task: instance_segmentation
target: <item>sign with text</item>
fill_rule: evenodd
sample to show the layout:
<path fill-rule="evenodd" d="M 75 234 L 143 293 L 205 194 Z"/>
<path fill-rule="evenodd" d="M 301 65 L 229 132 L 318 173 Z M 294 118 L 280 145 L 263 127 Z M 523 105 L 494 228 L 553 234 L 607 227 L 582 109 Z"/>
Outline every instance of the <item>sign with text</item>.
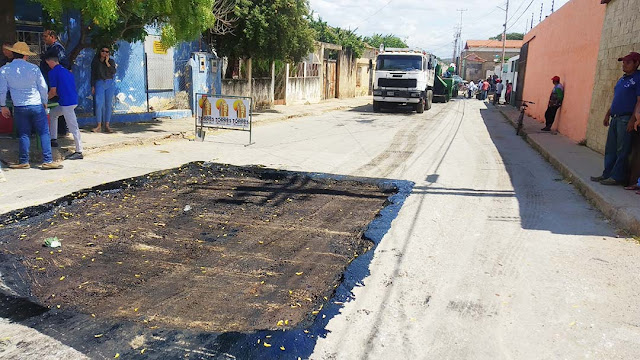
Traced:
<path fill-rule="evenodd" d="M 198 114 L 198 125 L 205 127 L 213 127 L 230 128 L 246 130 L 250 129 L 251 123 L 251 116 L 250 112 L 251 106 L 251 98 L 226 97 L 222 95 L 214 95 L 198 94 L 198 106 L 197 110 Z"/>

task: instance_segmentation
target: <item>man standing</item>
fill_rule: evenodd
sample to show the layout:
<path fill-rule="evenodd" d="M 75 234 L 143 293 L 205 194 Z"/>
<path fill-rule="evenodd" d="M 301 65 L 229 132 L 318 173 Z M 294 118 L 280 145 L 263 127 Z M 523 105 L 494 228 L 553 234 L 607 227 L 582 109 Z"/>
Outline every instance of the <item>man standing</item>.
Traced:
<path fill-rule="evenodd" d="M 493 103 L 494 106 L 498 104 L 503 90 L 504 89 L 504 85 L 502 83 L 501 79 L 497 79 L 496 82 L 496 90 L 494 94 Z"/>
<path fill-rule="evenodd" d="M 546 124 L 544 128 L 540 129 L 543 131 L 550 131 L 556 116 L 558 110 L 562 103 L 564 96 L 564 89 L 562 85 L 558 76 L 554 76 L 552 79 L 554 86 L 551 93 L 550 98 L 547 109 L 545 113 Z"/>
<path fill-rule="evenodd" d="M 591 177 L 591 181 L 598 181 L 604 185 L 614 185 L 623 184 L 627 181 L 628 158 L 631 148 L 631 132 L 639 125 L 640 115 L 640 73 L 638 69 L 640 65 L 640 54 L 635 51 L 617 60 L 623 62 L 622 66 L 624 74 L 617 82 L 614 89 L 614 98 L 602 124 L 609 127 L 605 149 L 604 170 L 601 176 Z"/>
<path fill-rule="evenodd" d="M 46 46 L 46 50 L 41 55 L 40 69 L 48 85 L 48 73 L 50 69 L 46 62 L 46 58 L 53 57 L 57 57 L 61 65 L 68 69 L 70 69 L 69 63 L 64 46 L 58 41 L 57 35 L 55 31 L 51 30 L 45 30 L 43 33 L 42 38 Z"/>
<path fill-rule="evenodd" d="M 51 30 L 45 30 L 43 33 L 42 38 L 46 46 L 46 50 L 41 55 L 40 69 L 47 83 L 48 87 L 50 87 L 48 73 L 50 69 L 45 60 L 47 57 L 57 57 L 61 65 L 67 69 L 71 70 L 70 64 L 64 47 L 60 42 L 55 31 Z M 60 135 L 66 135 L 68 130 L 64 116 L 59 120 L 60 124 Z M 58 146 L 57 140 L 54 139 L 51 144 L 53 148 Z M 58 101 L 55 97 L 52 101 Z M 56 128 L 58 128 L 58 124 L 56 124 Z"/>
<path fill-rule="evenodd" d="M 488 93 L 490 86 L 488 79 L 482 83 L 482 100 L 486 100 L 488 95 Z"/>
<path fill-rule="evenodd" d="M 75 152 L 64 158 L 70 160 L 83 159 L 80 133 L 74 109 L 78 106 L 78 95 L 76 90 L 75 81 L 72 73 L 61 65 L 58 58 L 51 56 L 45 60 L 51 70 L 49 73 L 49 79 L 50 89 L 48 95 L 49 99 L 55 96 L 59 97 L 59 106 L 52 108 L 50 112 L 50 130 L 52 142 L 57 139 L 58 117 L 64 116 L 69 129 L 73 135 L 75 144 Z"/>
<path fill-rule="evenodd" d="M 43 157 L 42 169 L 61 169 L 62 165 L 53 163 L 46 110 L 47 98 L 47 88 L 45 80 L 37 66 L 26 61 L 27 57 L 38 55 L 31 52 L 27 44 L 23 42 L 17 42 L 11 47 L 6 48 L 13 52 L 14 60 L 0 69 L 0 105 L 3 116 L 8 117 L 12 114 L 6 104 L 7 89 L 11 91 L 17 130 L 19 137 L 19 164 L 9 166 L 15 169 L 30 169 L 29 158 L 30 136 L 34 128 L 40 137 Z"/>

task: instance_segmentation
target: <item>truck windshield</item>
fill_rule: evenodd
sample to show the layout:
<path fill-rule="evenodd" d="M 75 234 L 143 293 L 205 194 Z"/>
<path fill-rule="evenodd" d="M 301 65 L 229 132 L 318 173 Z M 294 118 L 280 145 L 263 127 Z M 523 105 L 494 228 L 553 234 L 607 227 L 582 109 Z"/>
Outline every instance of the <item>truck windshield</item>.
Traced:
<path fill-rule="evenodd" d="M 422 56 L 394 55 L 380 55 L 377 57 L 376 70 L 392 70 L 401 71 L 422 70 Z"/>

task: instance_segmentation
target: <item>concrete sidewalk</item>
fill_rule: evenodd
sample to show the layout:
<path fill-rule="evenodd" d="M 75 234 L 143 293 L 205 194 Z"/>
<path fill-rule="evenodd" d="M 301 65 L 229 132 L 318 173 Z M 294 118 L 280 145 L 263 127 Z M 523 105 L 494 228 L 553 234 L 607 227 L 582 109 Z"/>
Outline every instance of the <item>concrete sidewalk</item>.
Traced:
<path fill-rule="evenodd" d="M 564 175 L 567 180 L 571 183 L 593 204 L 608 218 L 612 220 L 620 229 L 635 235 L 640 234 L 640 195 L 636 195 L 634 191 L 625 190 L 620 186 L 606 186 L 590 180 L 591 176 L 601 175 L 603 168 L 603 155 L 594 151 L 587 147 L 579 145 L 567 138 L 555 132 L 544 132 L 539 130 L 545 125 L 525 115 L 523 132 L 525 140 Z M 515 126 L 520 113 L 517 108 L 510 106 L 501 106 L 495 107 L 488 105 L 490 109 L 496 109 Z"/>
<path fill-rule="evenodd" d="M 192 117 L 178 119 L 160 119 L 150 122 L 128 123 L 120 123 L 111 125 L 115 133 L 92 133 L 90 127 L 82 129 L 83 152 L 85 156 L 112 149 L 126 146 L 150 144 L 162 140 L 173 139 L 193 138 L 195 125 Z M 371 96 L 343 99 L 333 99 L 314 104 L 284 105 L 277 105 L 273 108 L 253 112 L 253 124 L 257 126 L 264 123 L 286 120 L 291 118 L 322 114 L 331 111 L 364 106 L 368 106 L 371 102 Z M 18 140 L 6 136 L 0 139 L 0 159 L 6 163 L 12 163 L 17 162 L 18 152 Z M 59 138 L 60 148 L 54 150 L 54 160 L 61 161 L 64 156 L 74 151 L 74 144 L 72 135 Z M 37 164 L 41 157 L 32 139 L 31 149 L 33 158 L 32 162 Z M 0 172 L 0 183 L 3 177 Z"/>

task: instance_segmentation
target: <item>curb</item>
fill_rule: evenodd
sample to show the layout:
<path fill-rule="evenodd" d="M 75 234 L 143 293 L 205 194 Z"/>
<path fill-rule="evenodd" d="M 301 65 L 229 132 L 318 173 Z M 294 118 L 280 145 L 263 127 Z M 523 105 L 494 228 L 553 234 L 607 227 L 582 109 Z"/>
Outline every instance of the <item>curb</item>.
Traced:
<path fill-rule="evenodd" d="M 98 147 L 91 148 L 85 146 L 85 153 L 90 154 L 95 154 L 110 150 L 119 147 L 148 145 L 157 141 L 168 140 L 178 140 L 185 139 L 189 136 L 195 134 L 195 130 L 190 128 L 189 130 L 154 136 L 146 138 L 131 139 L 120 142 L 113 143 Z M 301 113 L 283 115 L 269 119 L 263 119 L 254 121 L 254 124 L 257 124 L 270 122 L 285 121 L 290 119 L 323 114 L 329 112 L 351 108 L 353 106 L 342 104 L 333 107 L 325 108 L 320 110 L 303 112 Z"/>
<path fill-rule="evenodd" d="M 568 180 L 586 199 L 590 203 L 600 211 L 612 223 L 623 230 L 631 234 L 640 234 L 640 220 L 628 212 L 625 207 L 616 206 L 607 200 L 591 186 L 591 184 L 580 177 L 569 167 L 548 151 L 540 144 L 536 141 L 523 129 L 522 134 L 524 140 Z M 506 119 L 510 122 L 512 126 L 516 127 L 516 121 L 501 109 L 497 109 L 502 115 Z"/>

